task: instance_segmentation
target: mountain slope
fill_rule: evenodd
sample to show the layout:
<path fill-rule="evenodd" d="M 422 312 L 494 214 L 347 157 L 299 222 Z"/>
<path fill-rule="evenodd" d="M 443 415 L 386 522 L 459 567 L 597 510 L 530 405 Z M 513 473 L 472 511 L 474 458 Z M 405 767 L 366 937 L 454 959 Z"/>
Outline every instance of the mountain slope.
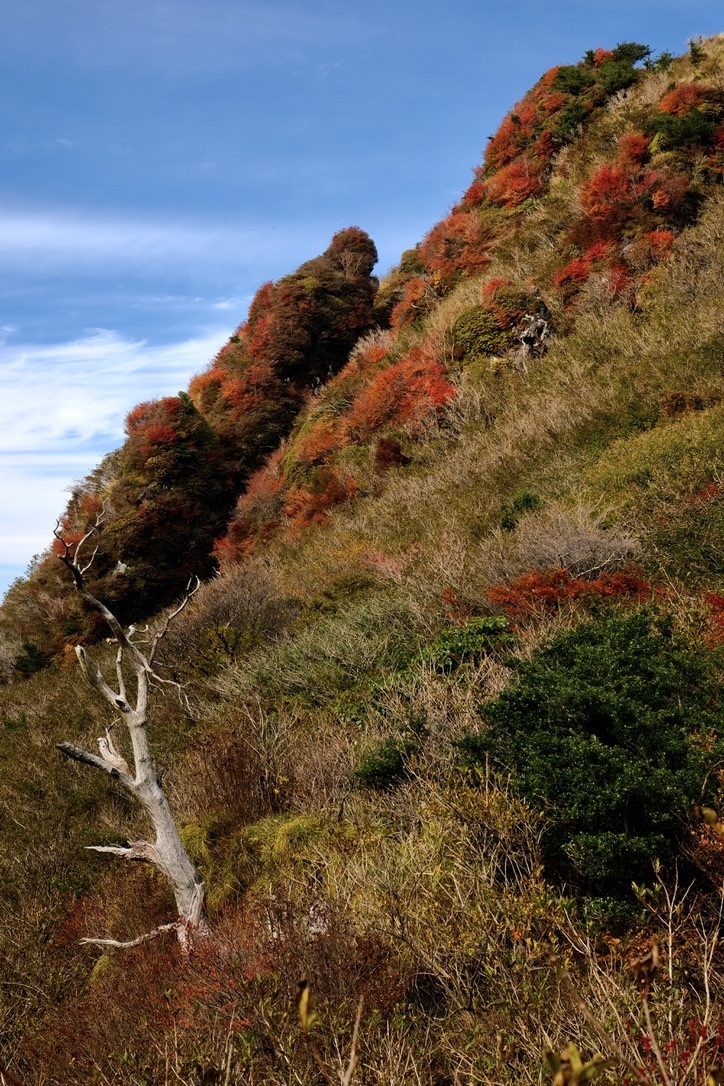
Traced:
<path fill-rule="evenodd" d="M 618 1062 L 600 1080 L 700 1084 L 724 1062 L 720 954 L 715 941 L 721 881 L 722 644 L 724 640 L 723 459 L 724 44 L 716 38 L 640 68 L 646 49 L 630 43 L 548 72 L 505 119 L 463 199 L 376 288 L 373 243 L 356 227 L 338 234 L 325 254 L 258 294 L 247 322 L 185 395 L 135 409 L 126 442 L 73 497 L 63 527 L 77 533 L 107 504 L 97 588 L 129 617 L 141 590 L 148 610 L 172 597 L 190 573 L 222 564 L 167 636 L 162 665 L 188 680 L 193 712 L 158 698 L 153 739 L 184 838 L 208 885 L 212 939 L 191 960 L 158 943 L 110 958 L 76 946 L 83 933 L 129 936 L 164 920 L 170 908 L 166 888 L 138 867 L 119 871 L 82 846 L 141 832 L 137 816 L 105 782 L 58 764 L 53 744 L 70 737 L 88 743 L 112 723 L 77 679 L 69 646 L 99 638 L 46 557 L 3 604 L 8 682 L 1 690 L 0 776 L 4 1055 L 30 1081 L 59 1082 L 317 1082 L 345 1064 L 358 999 L 364 997 L 358 1082 L 436 1084 L 546 1081 L 539 1051 L 574 1040 L 588 1060 L 598 1049 Z M 297 983 L 307 977 L 320 1017 L 309 1038 L 292 1011 Z M 666 938 L 668 959 L 644 1008 L 646 950 Z"/>

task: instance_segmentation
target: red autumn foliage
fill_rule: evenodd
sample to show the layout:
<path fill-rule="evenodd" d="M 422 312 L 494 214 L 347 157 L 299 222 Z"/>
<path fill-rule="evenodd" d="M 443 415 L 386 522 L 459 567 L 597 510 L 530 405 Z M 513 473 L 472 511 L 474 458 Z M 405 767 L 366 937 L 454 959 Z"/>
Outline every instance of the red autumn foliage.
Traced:
<path fill-rule="evenodd" d="M 485 155 L 485 163 L 489 170 L 497 170 L 509 164 L 520 153 L 521 143 L 520 138 L 521 134 L 519 125 L 515 124 L 509 114 L 503 121 L 494 135 L 488 142 Z"/>
<path fill-rule="evenodd" d="M 504 287 L 511 287 L 515 284 L 507 277 L 504 276 L 500 277 L 495 277 L 489 280 L 483 285 L 481 293 L 483 302 L 494 297 L 499 288 Z"/>
<path fill-rule="evenodd" d="M 558 288 L 578 284 L 585 282 L 594 266 L 606 260 L 611 250 L 611 244 L 607 242 L 598 242 L 588 248 L 584 254 L 575 258 L 553 276 L 553 285 Z"/>
<path fill-rule="evenodd" d="M 531 296 L 529 291 L 516 285 L 508 277 L 497 277 L 485 282 L 481 292 L 481 300 L 484 308 L 488 310 L 495 318 L 502 331 L 508 331 L 520 322 L 530 307 Z"/>
<path fill-rule="evenodd" d="M 401 327 L 411 323 L 428 312 L 434 294 L 428 281 L 420 277 L 414 277 L 408 280 L 403 289 L 403 295 L 399 302 L 393 307 L 390 317 L 390 323 L 393 328 Z"/>
<path fill-rule="evenodd" d="M 344 419 L 346 432 L 355 439 L 364 441 L 376 431 L 387 425 L 394 424 L 406 425 L 414 429 L 435 413 L 456 395 L 454 386 L 448 381 L 444 367 L 421 348 L 414 348 L 409 354 L 378 372 L 360 392 L 350 407 Z"/>
<path fill-rule="evenodd" d="M 283 515 L 289 520 L 289 528 L 292 533 L 315 524 L 321 524 L 327 521 L 330 511 L 336 506 L 354 499 L 358 491 L 357 483 L 350 477 L 342 477 L 332 468 L 323 468 L 316 476 L 314 490 L 296 486 L 290 487 L 286 493 L 286 499 L 283 509 Z"/>
<path fill-rule="evenodd" d="M 647 198 L 650 200 L 660 178 L 658 173 L 651 171 L 645 173 L 629 166 L 607 163 L 600 167 L 593 177 L 581 187 L 580 202 L 583 211 L 594 222 L 611 231 L 621 227 L 629 219 L 635 211 L 644 209 Z"/>
<path fill-rule="evenodd" d="M 716 647 L 724 644 L 724 596 L 712 593 L 708 593 L 704 595 L 704 600 L 711 612 L 709 623 L 710 628 L 707 637 L 707 643 L 712 647 Z"/>
<path fill-rule="evenodd" d="M 562 604 L 579 599 L 600 599 L 623 598 L 634 600 L 648 599 L 652 594 L 652 588 L 634 569 L 602 574 L 594 580 L 573 576 L 564 568 L 527 573 L 510 584 L 492 586 L 486 593 L 489 602 L 497 606 L 508 616 L 518 620 L 542 616 L 556 611 Z"/>
<path fill-rule="evenodd" d="M 562 66 L 558 65 L 546 71 L 539 81 L 542 86 L 547 87 L 552 86 L 561 70 Z"/>
<path fill-rule="evenodd" d="M 457 207 L 428 233 L 420 247 L 419 256 L 427 270 L 438 275 L 441 280 L 451 280 L 461 273 L 478 274 L 490 261 L 490 248 L 495 236 L 495 230 L 475 211 Z"/>
<path fill-rule="evenodd" d="M 540 193 L 543 188 L 542 164 L 527 156 L 520 156 L 494 174 L 487 183 L 487 196 L 493 203 L 509 208 L 516 207 L 525 200 Z"/>
<path fill-rule="evenodd" d="M 460 203 L 466 207 L 473 207 L 481 203 L 484 199 L 486 195 L 486 188 L 485 183 L 481 177 L 476 177 L 464 194 Z"/>
<path fill-rule="evenodd" d="M 623 165 L 641 166 L 648 153 L 650 143 L 650 139 L 642 133 L 636 131 L 627 133 L 620 138 L 618 145 L 618 162 Z"/>
<path fill-rule="evenodd" d="M 616 260 L 608 268 L 606 277 L 610 291 L 614 300 L 621 298 L 629 287 L 632 286 L 633 274 L 630 265 L 621 260 Z"/>
<path fill-rule="evenodd" d="M 319 419 L 308 429 L 298 436 L 293 445 L 294 458 L 297 464 L 304 466 L 320 465 L 326 463 L 332 454 L 347 443 L 346 438 L 339 423 L 339 419 L 334 417 L 324 417 Z"/>
<path fill-rule="evenodd" d="M 655 187 L 652 196 L 652 206 L 657 211 L 672 215 L 681 207 L 689 191 L 689 180 L 685 173 L 666 173 L 657 175 Z"/>
<path fill-rule="evenodd" d="M 593 52 L 593 63 L 596 68 L 599 68 L 604 63 L 613 57 L 613 52 L 609 50 L 599 47 Z"/>
<path fill-rule="evenodd" d="M 283 504 L 282 491 L 284 486 L 283 459 L 286 450 L 281 446 L 269 458 L 264 466 L 252 475 L 243 494 L 238 499 L 234 513 L 227 527 L 226 534 L 215 543 L 214 555 L 222 566 L 239 562 L 251 553 L 257 541 L 266 538 L 278 524 Z"/>
<path fill-rule="evenodd" d="M 657 230 L 649 232 L 644 236 L 650 246 L 655 256 L 659 260 L 663 260 L 670 254 L 673 246 L 674 238 L 673 232 L 669 230 Z"/>
<path fill-rule="evenodd" d="M 691 1081 L 699 1083 L 715 1081 L 715 1073 L 724 1061 L 724 1022 L 705 1023 L 700 1017 L 686 1021 L 679 1034 L 655 1050 L 651 1035 L 644 1031 L 635 1031 L 630 1021 L 625 1023 L 638 1047 L 642 1066 L 633 1074 L 622 1075 L 623 1086 L 637 1086 L 642 1082 L 662 1083 L 680 1081 L 693 1070 Z M 709 1069 L 715 1072 L 708 1076 Z"/>
<path fill-rule="evenodd" d="M 446 614 L 448 619 L 452 622 L 458 625 L 464 625 L 474 616 L 469 606 L 460 600 L 456 592 L 451 588 L 447 588 L 441 593 L 441 598 L 446 607 Z"/>
<path fill-rule="evenodd" d="M 691 110 L 699 107 L 706 98 L 709 88 L 699 83 L 681 83 L 661 99 L 658 107 L 661 112 L 679 117 L 683 117 Z"/>
<path fill-rule="evenodd" d="M 168 397 L 155 401 L 150 401 L 139 404 L 128 414 L 125 424 L 125 430 L 128 436 L 134 436 L 147 431 L 149 427 L 163 417 L 167 419 L 170 425 L 176 420 L 180 407 L 180 401 L 175 397 Z"/>

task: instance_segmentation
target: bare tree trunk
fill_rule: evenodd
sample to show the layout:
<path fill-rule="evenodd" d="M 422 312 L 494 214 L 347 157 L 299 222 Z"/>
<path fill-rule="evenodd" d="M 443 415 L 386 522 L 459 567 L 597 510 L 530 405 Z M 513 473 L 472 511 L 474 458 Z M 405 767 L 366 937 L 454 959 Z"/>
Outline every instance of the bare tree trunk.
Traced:
<path fill-rule="evenodd" d="M 178 914 L 178 920 L 125 943 L 110 939 L 86 939 L 82 942 L 119 947 L 134 946 L 165 931 L 175 930 L 179 940 L 186 948 L 191 944 L 195 933 L 204 930 L 203 913 L 205 889 L 203 880 L 184 848 L 165 794 L 158 780 L 148 737 L 148 705 L 151 686 L 171 685 L 184 697 L 182 685 L 159 677 L 153 669 L 155 653 L 171 622 L 184 608 L 199 586 L 199 580 L 152 638 L 148 652 L 144 653 L 134 641 L 134 627 L 125 632 L 113 613 L 88 590 L 83 577 L 92 563 L 95 552 L 84 566 L 80 565 L 80 554 L 84 544 L 101 527 L 102 514 L 92 530 L 76 545 L 66 543 L 56 526 L 55 534 L 65 548 L 60 557 L 73 576 L 77 590 L 88 605 L 103 616 L 118 644 L 115 690 L 82 647 L 75 648 L 81 667 L 92 687 L 120 714 L 127 728 L 132 754 L 131 767 L 115 746 L 110 728 L 98 740 L 99 756 L 66 741 L 57 748 L 67 757 L 105 772 L 120 783 L 142 807 L 148 816 L 155 832 L 154 841 L 133 841 L 126 845 L 88 846 L 96 851 L 151 863 L 163 873 L 172 887 Z M 124 663 L 130 664 L 135 678 L 135 698 L 127 695 L 124 674 Z"/>

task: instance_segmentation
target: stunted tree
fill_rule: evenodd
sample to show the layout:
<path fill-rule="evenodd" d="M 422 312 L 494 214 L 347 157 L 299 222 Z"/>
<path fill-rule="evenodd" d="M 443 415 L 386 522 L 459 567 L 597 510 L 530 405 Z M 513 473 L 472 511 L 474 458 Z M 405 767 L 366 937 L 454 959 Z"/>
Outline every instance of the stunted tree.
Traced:
<path fill-rule="evenodd" d="M 93 850 L 118 856 L 126 860 L 148 862 L 161 871 L 171 885 L 178 914 L 176 920 L 126 942 L 107 938 L 83 939 L 85 943 L 122 948 L 135 946 L 164 932 L 174 931 L 184 948 L 192 943 L 194 935 L 203 929 L 204 882 L 185 850 L 155 767 L 148 736 L 149 699 L 152 688 L 167 685 L 174 687 L 181 697 L 185 696 L 180 683 L 159 676 L 154 668 L 155 653 L 173 621 L 186 606 L 200 585 L 198 579 L 193 587 L 189 586 L 181 602 L 168 616 L 158 631 L 151 636 L 145 653 L 134 639 L 134 626 L 125 631 L 114 614 L 88 590 L 85 577 L 93 562 L 95 551 L 83 562 L 82 553 L 92 536 L 99 532 L 103 519 L 101 513 L 93 526 L 77 543 L 67 542 L 57 525 L 54 533 L 61 546 L 59 558 L 71 573 L 77 591 L 88 606 L 102 616 L 118 646 L 115 664 L 115 684 L 111 684 L 81 645 L 75 649 L 84 674 L 97 693 L 120 714 L 130 741 L 130 764 L 115 744 L 110 726 L 98 741 L 99 755 L 89 752 L 70 742 L 59 743 L 58 749 L 70 759 L 102 771 L 121 784 L 142 807 L 153 827 L 156 839 L 131 841 L 124 845 L 89 845 Z M 126 675 L 133 673 L 133 689 L 128 691 Z"/>

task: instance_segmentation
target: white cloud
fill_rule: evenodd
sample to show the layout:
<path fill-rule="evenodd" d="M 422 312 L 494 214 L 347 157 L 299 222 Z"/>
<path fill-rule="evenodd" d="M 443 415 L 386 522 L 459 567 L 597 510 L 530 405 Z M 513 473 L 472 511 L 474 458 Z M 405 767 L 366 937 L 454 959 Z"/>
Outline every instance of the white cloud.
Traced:
<path fill-rule="evenodd" d="M 0 346 L 0 376 L 3 392 L 0 408 L 0 454 L 42 450 L 52 452 L 82 447 L 100 440 L 116 440 L 121 436 L 123 414 L 139 400 L 175 392 L 186 385 L 191 374 L 204 367 L 228 335 L 228 329 L 218 328 L 181 343 L 153 346 L 143 341 L 133 341 L 105 329 L 94 330 L 76 341 L 45 346 L 9 344 Z"/>
<path fill-rule="evenodd" d="M 211 305 L 211 309 L 222 311 L 233 310 L 237 312 L 241 312 L 246 310 L 251 300 L 251 295 L 244 298 L 233 297 L 220 299 Z"/>
<path fill-rule="evenodd" d="M 226 224 L 191 226 L 90 216 L 77 217 L 71 214 L 36 212 L 0 213 L 0 254 L 5 262 L 25 262 L 42 258 L 43 264 L 112 263 L 166 263 L 170 260 L 202 259 L 217 264 L 232 258 L 248 264 L 249 255 L 268 250 L 274 239 L 264 227 L 231 228 Z"/>
<path fill-rule="evenodd" d="M 139 401 L 175 393 L 188 385 L 191 375 L 203 369 L 227 337 L 228 329 L 208 329 L 198 336 L 179 343 L 157 345 L 127 339 L 110 330 L 95 330 L 74 341 L 52 345 L 0 345 L 0 566 L 24 565 L 48 544 L 55 519 L 65 505 L 67 488 L 95 466 L 103 454 L 118 446 L 123 439 L 123 421 L 127 412 Z"/>

